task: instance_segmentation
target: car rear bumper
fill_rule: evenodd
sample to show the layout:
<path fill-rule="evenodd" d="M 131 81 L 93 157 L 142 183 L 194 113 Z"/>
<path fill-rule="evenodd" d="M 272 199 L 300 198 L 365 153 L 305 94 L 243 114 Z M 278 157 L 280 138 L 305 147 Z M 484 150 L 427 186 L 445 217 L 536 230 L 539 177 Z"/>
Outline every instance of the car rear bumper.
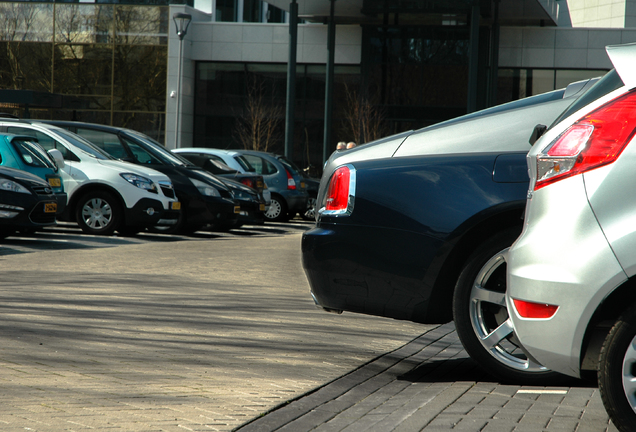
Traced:
<path fill-rule="evenodd" d="M 329 310 L 341 310 L 422 322 L 430 322 L 429 303 L 432 288 L 424 282 L 425 270 L 432 257 L 424 245 L 432 240 L 413 232 L 383 228 L 323 224 L 304 233 L 302 239 L 302 262 L 314 298 L 318 305 Z"/>
<path fill-rule="evenodd" d="M 527 351 L 534 359 L 547 368 L 572 376 L 579 376 L 584 337 L 590 321 L 598 306 L 611 291 L 627 279 L 608 243 L 589 205 L 581 176 L 576 176 L 535 191 L 526 216 L 526 228 L 508 252 L 507 306 L 516 334 Z M 533 319 L 521 317 L 513 304 L 513 299 L 558 306 L 556 313 L 550 319 Z"/>

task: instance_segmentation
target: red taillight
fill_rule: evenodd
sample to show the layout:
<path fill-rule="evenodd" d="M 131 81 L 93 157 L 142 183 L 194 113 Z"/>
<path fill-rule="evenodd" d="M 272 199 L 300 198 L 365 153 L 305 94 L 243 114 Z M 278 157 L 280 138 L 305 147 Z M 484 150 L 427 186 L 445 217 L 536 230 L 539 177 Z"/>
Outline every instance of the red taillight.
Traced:
<path fill-rule="evenodd" d="M 513 300 L 514 305 L 518 313 L 522 318 L 539 319 L 548 319 L 554 316 L 559 306 L 542 303 L 538 303 L 514 299 Z"/>
<path fill-rule="evenodd" d="M 290 172 L 286 169 L 287 180 L 288 184 L 287 185 L 287 189 L 291 190 L 295 190 L 296 188 L 296 184 Z"/>
<path fill-rule="evenodd" d="M 325 204 L 325 210 L 330 211 L 346 211 L 349 205 L 350 185 L 350 169 L 346 166 L 342 166 L 336 170 L 332 176 L 330 181 Z"/>
<path fill-rule="evenodd" d="M 243 178 L 242 180 L 241 178 L 241 183 L 249 187 L 254 188 L 255 188 L 255 185 L 253 180 L 248 178 Z"/>
<path fill-rule="evenodd" d="M 636 128 L 636 92 L 631 92 L 615 99 L 590 113 L 575 123 L 561 135 L 542 153 L 537 156 L 537 181 L 535 185 L 535 190 L 562 179 L 612 163 L 616 160 L 634 135 Z"/>

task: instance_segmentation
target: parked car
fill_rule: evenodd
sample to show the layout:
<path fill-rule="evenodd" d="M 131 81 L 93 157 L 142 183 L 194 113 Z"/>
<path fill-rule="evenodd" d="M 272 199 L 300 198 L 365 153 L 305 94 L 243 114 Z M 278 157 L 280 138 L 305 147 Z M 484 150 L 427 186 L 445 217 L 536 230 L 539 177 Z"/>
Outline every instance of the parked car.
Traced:
<path fill-rule="evenodd" d="M 21 229 L 35 229 L 56 225 L 57 200 L 53 191 L 48 182 L 35 175 L 25 171 L 0 166 L 0 239 L 3 239 Z"/>
<path fill-rule="evenodd" d="M 621 431 L 633 431 L 636 425 L 636 281 L 636 227 L 633 222 L 636 211 L 634 164 L 636 160 L 636 90 L 636 45 L 606 47 L 608 54 L 615 67 L 573 105 L 567 109 L 533 147 L 527 158 L 531 179 L 523 233 L 509 251 L 507 304 L 511 312 L 509 326 L 513 327 L 528 354 L 538 362 L 556 371 L 576 377 L 596 372 L 601 397 L 613 423 Z"/>
<path fill-rule="evenodd" d="M 174 152 L 196 165 L 204 169 L 214 175 L 225 179 L 229 179 L 237 181 L 257 191 L 260 196 L 265 203 L 265 212 L 271 203 L 271 193 L 268 189 L 262 175 L 251 172 L 242 172 L 226 165 L 221 157 L 215 155 L 192 151 L 186 148 Z"/>
<path fill-rule="evenodd" d="M 52 152 L 57 152 L 57 161 L 41 147 L 33 137 L 25 136 L 18 136 L 10 134 L 0 134 L 0 166 L 8 167 L 30 172 L 48 182 L 54 193 L 57 201 L 57 214 L 61 214 L 65 210 L 67 201 L 67 195 L 64 191 L 63 181 L 60 174 L 58 164 L 62 167 L 64 163 L 61 153 L 57 150 L 52 150 Z"/>
<path fill-rule="evenodd" d="M 236 225 L 240 216 L 247 218 L 248 209 L 243 209 L 244 216 L 238 206 L 249 207 L 249 214 L 254 216 L 252 223 L 262 223 L 262 216 L 254 215 L 253 206 L 259 207 L 260 202 L 253 203 L 251 194 L 241 192 L 241 199 L 236 200 L 231 190 L 237 190 L 234 186 L 227 185 L 219 179 L 184 159 L 172 153 L 162 145 L 143 133 L 124 128 L 89 123 L 62 121 L 47 121 L 46 123 L 67 129 L 83 137 L 113 157 L 160 171 L 169 177 L 174 186 L 177 197 L 182 204 L 181 217 L 176 225 L 160 227 L 156 227 L 154 231 L 169 233 L 178 233 L 189 234 L 209 225 L 228 229 Z"/>
<path fill-rule="evenodd" d="M 302 240 L 302 259 L 315 303 L 329 312 L 349 311 L 426 323 L 444 323 L 454 319 L 458 334 L 468 353 L 491 373 L 506 381 L 539 382 L 555 375 L 526 357 L 512 332 L 499 326 L 508 319 L 505 301 L 505 267 L 500 252 L 511 245 L 521 230 L 528 180 L 525 157 L 530 148 L 528 140 L 537 124 L 549 124 L 591 84 L 589 80 L 570 85 L 566 88 L 498 106 L 416 131 L 410 131 L 343 151 L 335 151 L 326 163 L 318 194 L 316 227 L 304 233 Z"/>
<path fill-rule="evenodd" d="M 222 158 L 224 163 L 232 168 L 244 173 L 252 172 L 262 175 L 271 193 L 271 204 L 265 214 L 266 221 L 285 221 L 297 213 L 306 211 L 308 196 L 301 172 L 289 161 L 283 156 L 265 152 L 246 150 L 225 150 L 206 148 L 185 148 L 172 150 L 178 154 L 207 154 L 216 155 Z"/>
<path fill-rule="evenodd" d="M 135 233 L 148 226 L 161 225 L 174 225 L 178 222 L 180 204 L 175 198 L 174 189 L 168 177 L 158 171 L 116 160 L 81 137 L 61 128 L 35 121 L 8 119 L 0 119 L 0 132 L 36 137 L 41 146 L 48 150 L 57 149 L 63 154 L 64 166 L 60 171 L 68 199 L 67 210 L 58 218 L 62 220 L 75 221 L 84 232 L 99 235 L 111 235 L 115 230 L 126 234 Z"/>

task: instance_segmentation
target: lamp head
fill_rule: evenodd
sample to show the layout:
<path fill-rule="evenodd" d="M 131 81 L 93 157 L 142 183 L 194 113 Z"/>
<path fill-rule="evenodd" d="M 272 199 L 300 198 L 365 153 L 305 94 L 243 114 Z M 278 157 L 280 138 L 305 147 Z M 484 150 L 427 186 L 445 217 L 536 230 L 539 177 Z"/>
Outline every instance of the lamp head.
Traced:
<path fill-rule="evenodd" d="M 174 19 L 177 35 L 181 41 L 184 37 L 187 33 L 187 30 L 192 18 L 191 14 L 181 13 L 174 13 L 173 16 L 173 21 Z"/>

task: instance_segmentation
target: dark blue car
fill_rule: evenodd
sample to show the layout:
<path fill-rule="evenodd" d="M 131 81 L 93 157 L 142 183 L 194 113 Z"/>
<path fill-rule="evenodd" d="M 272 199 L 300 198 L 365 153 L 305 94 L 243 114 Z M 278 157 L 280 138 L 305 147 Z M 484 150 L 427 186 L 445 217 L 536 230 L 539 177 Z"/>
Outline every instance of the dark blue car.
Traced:
<path fill-rule="evenodd" d="M 529 179 L 525 158 L 530 148 L 529 138 L 544 129 L 536 124 L 548 125 L 572 102 L 597 80 L 590 80 L 572 84 L 567 88 L 491 108 L 417 131 L 407 132 L 349 150 L 334 152 L 326 164 L 317 199 L 316 227 L 304 234 L 302 241 L 302 260 L 316 305 L 332 312 L 348 311 L 427 323 L 444 323 L 453 320 L 466 351 L 490 372 L 508 381 L 538 382 L 552 376 L 551 372 L 527 358 L 509 325 L 504 295 L 506 287 L 505 252 L 521 231 Z"/>

